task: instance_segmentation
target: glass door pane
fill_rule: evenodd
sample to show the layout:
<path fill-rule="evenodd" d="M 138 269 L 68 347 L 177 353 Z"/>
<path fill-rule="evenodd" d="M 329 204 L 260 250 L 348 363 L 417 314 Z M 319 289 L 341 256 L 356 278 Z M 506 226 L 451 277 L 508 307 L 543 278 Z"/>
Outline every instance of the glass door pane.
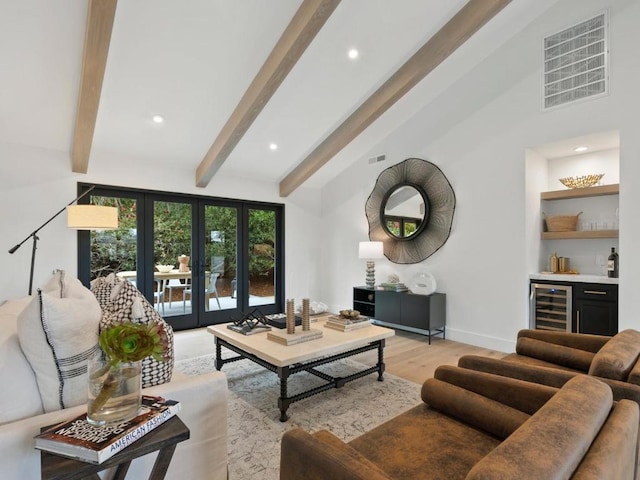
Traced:
<path fill-rule="evenodd" d="M 248 232 L 249 247 L 248 251 L 249 279 L 249 306 L 271 305 L 275 303 L 276 279 L 275 271 L 276 257 L 276 216 L 274 210 L 256 209 L 249 209 Z"/>
<path fill-rule="evenodd" d="M 238 255 L 237 241 L 238 233 L 238 209 L 235 207 L 204 205 L 204 249 L 205 255 L 203 260 L 204 270 L 204 312 L 213 312 L 238 308 L 238 277 L 237 273 Z"/>
<path fill-rule="evenodd" d="M 91 203 L 95 205 L 118 207 L 119 228 L 114 230 L 90 231 L 90 280 L 114 273 L 136 284 L 137 256 L 137 199 L 130 198 L 99 196 L 91 196 Z"/>
<path fill-rule="evenodd" d="M 155 307 L 163 317 L 191 314 L 192 277 L 191 265 L 192 251 L 192 207 L 191 203 L 184 203 L 161 201 L 154 201 L 153 208 L 153 252 L 153 302 Z"/>

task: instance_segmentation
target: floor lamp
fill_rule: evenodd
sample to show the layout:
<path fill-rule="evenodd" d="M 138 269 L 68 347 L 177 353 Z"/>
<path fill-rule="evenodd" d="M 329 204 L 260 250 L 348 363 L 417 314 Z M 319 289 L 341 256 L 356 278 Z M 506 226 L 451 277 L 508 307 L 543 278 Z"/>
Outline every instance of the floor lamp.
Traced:
<path fill-rule="evenodd" d="M 68 212 L 68 217 L 67 224 L 69 228 L 80 230 L 92 230 L 113 229 L 118 228 L 118 209 L 115 207 L 109 207 L 94 205 L 73 205 L 92 191 L 96 187 L 94 185 L 57 212 L 51 217 L 36 229 L 23 240 L 8 251 L 11 255 L 15 252 L 29 239 L 33 239 L 28 296 L 32 294 L 35 259 L 38 238 L 37 233 L 65 210 Z"/>

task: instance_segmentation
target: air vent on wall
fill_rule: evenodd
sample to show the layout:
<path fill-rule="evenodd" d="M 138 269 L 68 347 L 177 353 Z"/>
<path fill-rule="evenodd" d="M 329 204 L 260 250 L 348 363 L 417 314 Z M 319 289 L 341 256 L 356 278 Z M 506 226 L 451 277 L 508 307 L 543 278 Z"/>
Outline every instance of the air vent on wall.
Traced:
<path fill-rule="evenodd" d="M 593 96 L 607 93 L 608 75 L 607 14 L 603 13 L 589 20 L 559 32 L 544 39 L 544 108 L 549 108 Z"/>
<path fill-rule="evenodd" d="M 384 154 L 380 154 L 382 155 L 379 155 L 369 158 L 368 161 L 369 164 L 374 164 L 386 160 L 386 155 Z"/>

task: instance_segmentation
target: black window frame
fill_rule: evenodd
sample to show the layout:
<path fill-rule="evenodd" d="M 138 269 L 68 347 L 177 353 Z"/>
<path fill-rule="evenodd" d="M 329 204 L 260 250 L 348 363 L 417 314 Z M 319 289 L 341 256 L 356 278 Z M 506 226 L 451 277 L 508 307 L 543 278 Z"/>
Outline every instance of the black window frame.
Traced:
<path fill-rule="evenodd" d="M 237 308 L 195 315 L 197 322 L 183 321 L 187 316 L 170 316 L 165 318 L 175 330 L 198 328 L 208 325 L 228 322 L 257 308 L 264 314 L 284 312 L 285 270 L 285 205 L 280 203 L 255 201 L 127 187 L 79 182 L 77 186 L 79 196 L 91 187 L 95 187 L 91 194 L 84 198 L 78 203 L 89 203 L 91 196 L 120 197 L 133 198 L 138 201 L 137 229 L 141 239 L 137 244 L 137 271 L 142 273 L 147 283 L 152 280 L 153 262 L 152 235 L 145 235 L 145 231 L 153 231 L 153 217 L 145 212 L 153 211 L 151 205 L 154 201 L 185 202 L 192 203 L 192 251 L 197 253 L 199 264 L 191 267 L 197 269 L 195 277 L 201 275 L 204 269 L 204 245 L 200 244 L 199 234 L 204 231 L 204 206 L 234 207 L 238 209 L 239 220 L 238 225 L 237 282 Z M 248 285 L 249 257 L 248 244 L 249 213 L 251 209 L 271 210 L 275 212 L 275 251 L 276 259 L 274 269 L 275 282 L 274 303 L 257 307 L 250 307 Z M 90 287 L 91 268 L 90 231 L 78 231 L 78 255 L 77 259 L 78 277 L 85 286 Z M 198 288 L 198 279 L 194 278 L 193 288 Z M 152 296 L 152 291 L 146 291 L 146 297 Z"/>

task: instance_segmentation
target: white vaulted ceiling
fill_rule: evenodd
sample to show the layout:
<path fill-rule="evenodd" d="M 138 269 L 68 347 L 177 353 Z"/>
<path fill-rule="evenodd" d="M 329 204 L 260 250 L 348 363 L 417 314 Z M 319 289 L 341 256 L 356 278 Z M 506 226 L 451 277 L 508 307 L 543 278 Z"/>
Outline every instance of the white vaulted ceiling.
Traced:
<path fill-rule="evenodd" d="M 88 167 L 105 158 L 118 155 L 154 162 L 159 168 L 177 165 L 195 171 L 303 1 L 300 0 L 119 0 L 116 11 Z M 279 183 L 284 178 L 466 4 L 466 0 L 342 0 L 220 168 L 219 172 Z M 3 68 L 0 83 L 0 143 L 41 148 L 71 154 L 82 67 L 88 0 L 0 0 L 0 59 Z M 514 0 L 405 96 L 307 181 L 308 186 L 321 187 L 359 158 L 369 153 L 384 138 L 504 43 L 557 0 Z M 360 55 L 354 62 L 346 57 L 349 48 L 358 48 Z M 166 121 L 159 126 L 151 121 L 154 114 L 163 115 Z M 271 142 L 278 144 L 277 151 L 268 149 Z"/>

